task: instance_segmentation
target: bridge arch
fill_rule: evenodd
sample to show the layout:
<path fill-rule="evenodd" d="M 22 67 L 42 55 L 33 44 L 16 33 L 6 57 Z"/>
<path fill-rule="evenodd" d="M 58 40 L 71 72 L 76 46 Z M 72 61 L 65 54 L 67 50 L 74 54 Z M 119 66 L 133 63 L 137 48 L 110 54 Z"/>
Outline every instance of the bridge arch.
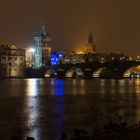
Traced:
<path fill-rule="evenodd" d="M 133 76 L 134 74 L 136 77 L 140 77 L 140 65 L 139 65 L 137 66 L 136 66 L 129 68 L 126 70 L 125 71 L 123 74 L 123 78 L 129 78 Z"/>
<path fill-rule="evenodd" d="M 112 76 L 113 74 L 113 73 L 109 68 L 105 67 L 102 67 L 93 72 L 92 77 L 95 78 L 102 78 L 100 77 L 108 78 Z"/>
<path fill-rule="evenodd" d="M 56 77 L 57 75 L 57 71 L 53 69 L 50 69 L 46 71 L 45 74 L 46 79 L 47 78 Z"/>
<path fill-rule="evenodd" d="M 73 68 L 68 69 L 65 74 L 66 79 L 67 78 L 71 78 L 73 77 L 77 78 L 84 77 L 84 73 L 82 69 L 77 67 L 73 67 Z"/>

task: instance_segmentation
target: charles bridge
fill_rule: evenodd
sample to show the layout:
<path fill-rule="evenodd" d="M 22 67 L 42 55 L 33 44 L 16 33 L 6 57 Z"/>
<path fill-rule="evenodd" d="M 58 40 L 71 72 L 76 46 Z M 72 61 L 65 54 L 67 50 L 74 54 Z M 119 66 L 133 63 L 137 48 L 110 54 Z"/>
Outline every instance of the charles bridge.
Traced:
<path fill-rule="evenodd" d="M 49 77 L 64 78 L 73 77 L 71 78 L 76 78 L 80 77 L 85 78 L 119 78 L 130 77 L 130 76 L 134 71 L 135 73 L 135 69 L 138 69 L 138 66 L 140 66 L 140 62 L 138 61 L 111 61 L 109 62 L 102 63 L 98 62 L 90 62 L 86 63 L 68 64 L 61 64 L 50 67 L 46 69 L 45 73 L 45 77 Z"/>

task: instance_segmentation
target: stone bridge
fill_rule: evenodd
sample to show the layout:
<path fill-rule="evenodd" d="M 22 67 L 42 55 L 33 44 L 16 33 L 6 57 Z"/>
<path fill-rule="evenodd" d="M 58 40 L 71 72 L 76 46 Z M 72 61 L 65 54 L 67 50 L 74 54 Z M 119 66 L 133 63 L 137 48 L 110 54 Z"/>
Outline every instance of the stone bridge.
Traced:
<path fill-rule="evenodd" d="M 46 70 L 45 77 L 49 77 L 66 78 L 71 78 L 69 77 L 78 78 L 78 77 L 85 78 L 119 78 L 130 77 L 130 76 L 135 69 L 139 66 L 140 66 L 140 62 L 134 61 L 122 61 L 124 62 L 118 61 L 114 61 L 110 62 L 102 63 L 97 62 L 87 63 L 69 64 L 64 64 L 53 66 L 50 68 Z"/>

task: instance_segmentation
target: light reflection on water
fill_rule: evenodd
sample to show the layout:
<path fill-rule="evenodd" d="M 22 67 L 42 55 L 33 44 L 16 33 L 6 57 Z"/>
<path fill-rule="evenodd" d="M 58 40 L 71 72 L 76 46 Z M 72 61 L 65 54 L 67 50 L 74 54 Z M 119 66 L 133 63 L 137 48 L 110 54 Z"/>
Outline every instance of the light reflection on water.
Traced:
<path fill-rule="evenodd" d="M 137 79 L 133 82 L 135 82 L 135 91 L 138 95 L 140 92 L 140 80 Z"/>
<path fill-rule="evenodd" d="M 42 95 L 49 97 L 53 96 L 54 100 L 53 104 L 53 108 L 49 108 L 46 106 L 48 110 L 52 109 L 54 117 L 50 118 L 51 123 L 54 127 L 53 126 L 54 135 L 52 138 L 56 140 L 60 138 L 60 134 L 65 128 L 69 127 L 70 123 L 72 122 L 72 124 L 75 122 L 74 126 L 79 125 L 86 125 L 83 123 L 76 123 L 77 119 L 81 120 L 88 119 L 85 117 L 89 116 L 90 117 L 92 113 L 96 112 L 97 115 L 96 118 L 93 113 L 93 118 L 95 117 L 95 121 L 97 121 L 95 125 L 96 126 L 100 125 L 99 118 L 101 118 L 102 124 L 107 118 L 112 121 L 116 119 L 116 114 L 124 117 L 122 118 L 129 120 L 130 123 L 138 122 L 140 119 L 140 111 L 137 106 L 137 101 L 140 97 L 136 95 L 140 93 L 140 80 L 103 80 L 91 80 L 87 81 L 82 79 L 64 80 L 52 79 L 49 81 L 44 81 L 45 87 L 50 89 L 51 90 L 45 90 L 45 93 L 41 93 L 41 90 L 44 86 L 40 84 L 42 80 L 31 79 L 27 81 L 27 88 L 26 93 L 27 97 L 28 119 L 27 124 L 31 129 L 28 134 L 35 137 L 39 140 L 41 140 L 40 131 L 44 131 L 38 123 L 41 118 L 40 115 L 44 113 L 39 111 L 41 99 L 37 97 Z M 81 96 L 81 100 L 79 95 L 87 95 L 85 99 Z M 66 111 L 71 117 L 65 115 Z M 66 95 L 68 95 L 72 98 L 68 99 Z M 65 120 L 67 120 L 66 123 L 68 126 L 65 126 Z M 75 105 L 75 99 L 77 99 L 77 103 Z M 130 120 L 133 116 L 134 121 Z M 80 115 L 76 117 L 76 113 Z M 91 110 L 88 113 L 87 110 Z M 68 120 L 71 118 L 73 120 Z M 94 95 L 94 98 L 91 97 Z M 78 111 L 82 110 L 82 112 Z M 73 102 L 74 99 L 74 104 Z"/>
<path fill-rule="evenodd" d="M 75 80 L 77 79 L 73 79 L 72 82 L 72 89 L 71 94 L 75 95 L 79 95 L 77 94 L 82 95 L 86 94 L 85 89 L 85 80 L 81 79 Z"/>
<path fill-rule="evenodd" d="M 29 131 L 27 135 L 30 136 L 37 138 L 39 140 L 40 136 L 40 129 L 38 125 L 39 109 L 39 99 L 37 99 L 38 97 L 36 96 L 40 93 L 38 93 L 38 88 L 39 88 L 37 84 L 38 82 L 38 80 L 36 79 L 31 79 L 27 80 L 27 86 L 26 91 L 27 99 L 26 103 L 27 102 L 26 106 L 27 104 L 27 117 L 26 115 L 27 119 L 27 126 Z"/>
<path fill-rule="evenodd" d="M 55 95 L 62 96 L 64 93 L 64 81 L 59 79 L 58 80 L 54 79 L 52 79 L 51 82 L 51 87 L 52 85 L 51 90 L 51 95 Z"/>
<path fill-rule="evenodd" d="M 39 93 L 38 92 L 37 93 L 38 89 L 37 85 L 38 87 L 37 82 L 39 80 L 33 79 L 29 79 L 28 81 L 27 79 L 27 83 L 26 94 L 28 96 L 35 96 Z"/>
<path fill-rule="evenodd" d="M 25 95 L 25 101 L 23 109 L 25 113 L 22 120 L 26 120 L 26 125 L 29 129 L 26 135 L 35 137 L 38 140 L 57 140 L 60 138 L 60 134 L 63 130 L 68 131 L 72 131 L 73 128 L 83 128 L 89 130 L 93 128 L 100 128 L 105 122 L 117 120 L 117 116 L 122 116 L 123 119 L 129 121 L 130 124 L 138 123 L 140 119 L 140 80 L 138 79 L 135 80 L 131 79 L 114 80 L 96 79 L 89 80 L 79 79 L 67 79 L 63 80 L 57 79 L 28 79 L 24 80 L 16 80 L 4 81 L 0 87 L 0 91 L 6 91 L 0 93 L 0 100 L 2 100 L 2 97 L 7 95 L 11 96 L 11 100 L 18 97 Z M 10 103 L 6 106 L 8 111 L 10 107 Z M 4 89 L 2 87 L 9 87 L 10 90 Z M 10 102 L 10 100 L 7 101 Z"/>
<path fill-rule="evenodd" d="M 83 95 L 85 94 L 85 86 L 84 88 L 85 84 L 85 80 L 80 80 L 80 87 L 81 91 L 80 89 L 80 94 Z"/>

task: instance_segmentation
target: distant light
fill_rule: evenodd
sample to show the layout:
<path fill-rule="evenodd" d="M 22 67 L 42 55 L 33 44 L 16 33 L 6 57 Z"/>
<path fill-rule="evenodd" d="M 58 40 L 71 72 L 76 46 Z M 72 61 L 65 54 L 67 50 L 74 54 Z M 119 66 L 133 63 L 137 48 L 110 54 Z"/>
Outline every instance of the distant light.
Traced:
<path fill-rule="evenodd" d="M 131 55 L 129 58 L 130 62 L 132 59 Z"/>
<path fill-rule="evenodd" d="M 140 56 L 137 56 L 137 57 L 136 61 L 140 61 Z"/>
<path fill-rule="evenodd" d="M 30 48 L 29 51 L 31 52 L 35 52 L 35 49 L 34 48 Z"/>
<path fill-rule="evenodd" d="M 59 54 L 59 57 L 62 57 L 62 54 Z"/>
<path fill-rule="evenodd" d="M 77 51 L 77 54 L 84 54 L 84 52 L 82 51 Z"/>
<path fill-rule="evenodd" d="M 51 54 L 51 64 L 53 65 L 57 65 L 61 62 L 58 61 L 62 59 L 61 58 L 64 56 L 62 54 L 54 53 L 56 54 Z"/>

